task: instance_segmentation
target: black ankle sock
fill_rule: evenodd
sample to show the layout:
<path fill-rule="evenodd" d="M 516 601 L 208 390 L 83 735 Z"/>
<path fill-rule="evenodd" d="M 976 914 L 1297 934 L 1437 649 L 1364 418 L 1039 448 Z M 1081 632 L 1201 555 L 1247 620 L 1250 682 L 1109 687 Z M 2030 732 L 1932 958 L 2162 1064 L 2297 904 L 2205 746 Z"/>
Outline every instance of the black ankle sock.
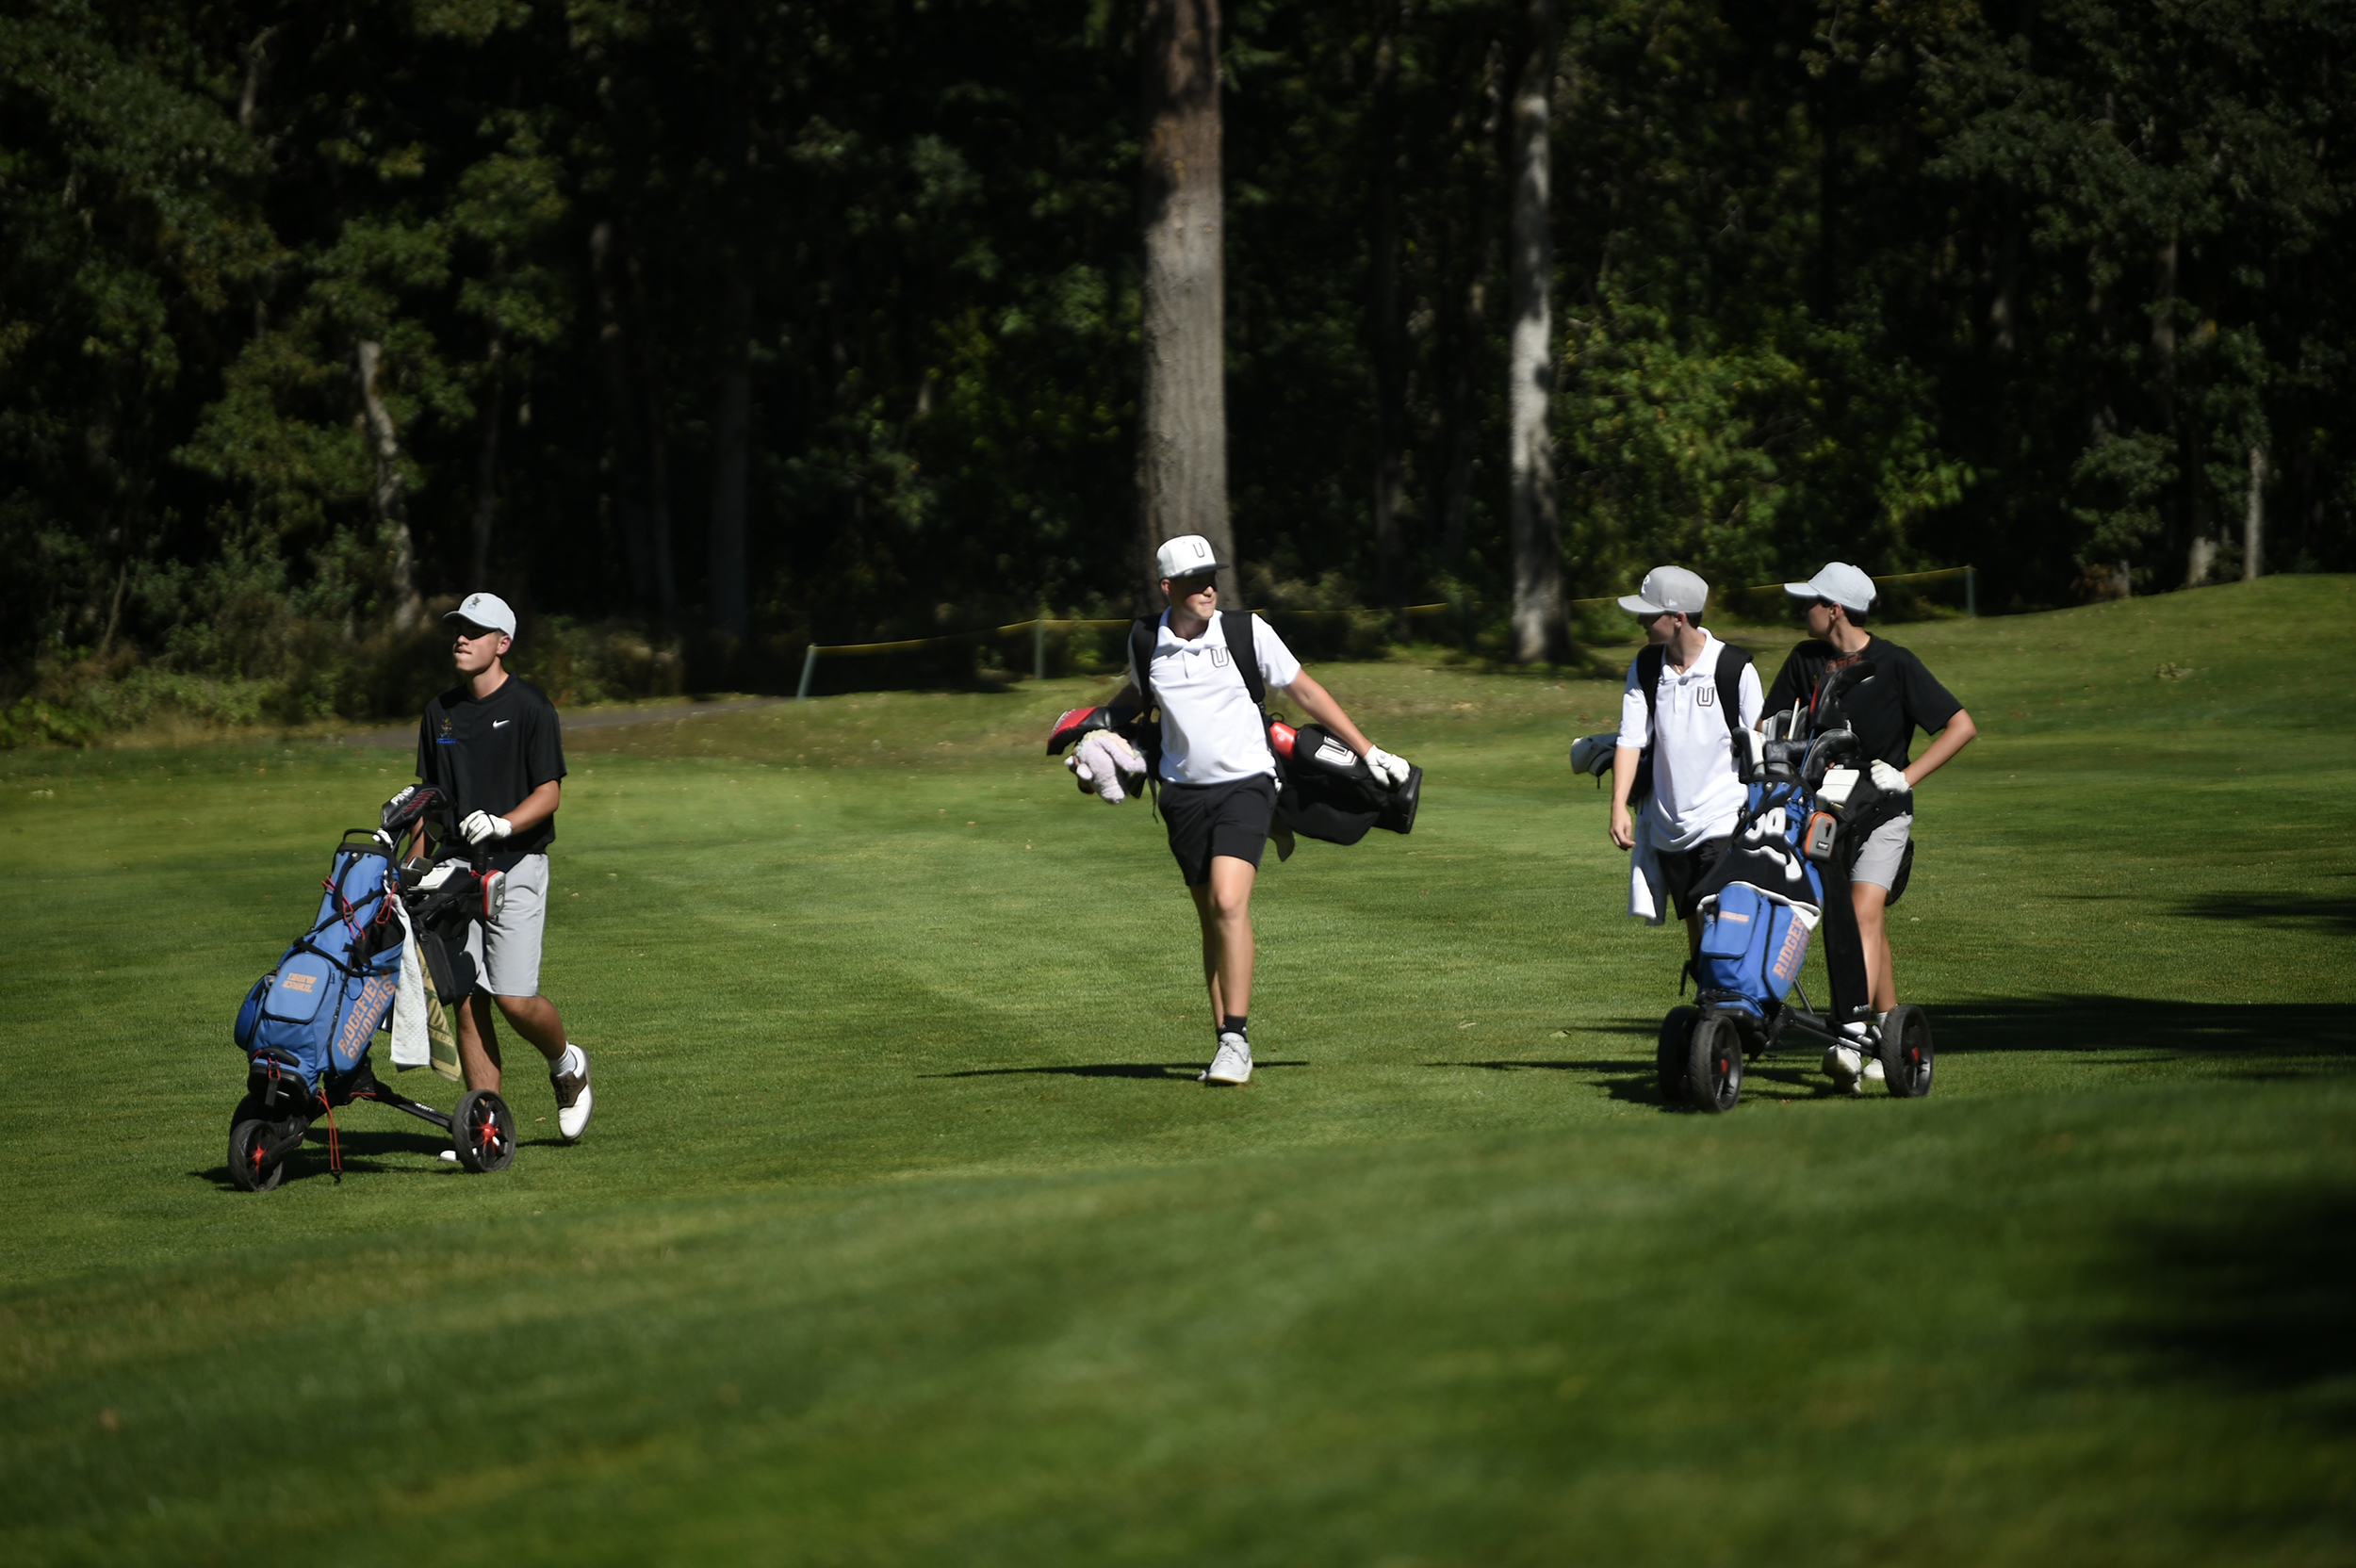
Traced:
<path fill-rule="evenodd" d="M 1241 1015 L 1230 1015 L 1225 1018 L 1220 1027 L 1220 1033 L 1232 1033 L 1244 1037 L 1248 1041 L 1247 1018 Z"/>

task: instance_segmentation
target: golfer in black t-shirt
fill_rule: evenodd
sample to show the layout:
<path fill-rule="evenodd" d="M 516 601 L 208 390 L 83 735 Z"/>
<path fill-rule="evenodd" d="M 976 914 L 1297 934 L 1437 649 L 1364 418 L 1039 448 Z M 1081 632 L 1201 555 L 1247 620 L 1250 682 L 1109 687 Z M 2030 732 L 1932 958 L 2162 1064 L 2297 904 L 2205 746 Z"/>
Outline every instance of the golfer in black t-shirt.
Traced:
<path fill-rule="evenodd" d="M 548 1060 L 562 1135 L 569 1142 L 583 1135 L 593 1109 L 588 1058 L 565 1035 L 562 1018 L 537 988 L 549 881 L 548 858 L 564 768 L 558 714 L 540 689 L 505 672 L 501 658 L 513 645 L 516 618 L 503 599 L 476 592 L 447 618 L 457 623 L 453 657 L 461 683 L 428 702 L 421 724 L 417 767 L 421 782 L 440 789 L 453 803 L 464 842 L 435 845 L 437 857 L 467 856 L 480 846 L 505 877 L 505 905 L 498 921 L 470 927 L 467 946 L 477 964 L 477 988 L 456 1010 L 461 1064 L 469 1088 L 499 1089 L 501 1065 L 493 1007 Z"/>
<path fill-rule="evenodd" d="M 1862 661 L 1873 662 L 1876 676 L 1845 698 L 1844 708 L 1870 763 L 1875 785 L 1894 799 L 1892 814 L 1871 827 L 1851 869 L 1851 895 L 1871 986 L 1872 1005 L 1878 1016 L 1896 1004 L 1894 975 L 1885 920 L 1885 908 L 1904 858 L 1913 821 L 1911 791 L 1976 737 L 1976 727 L 1969 714 L 1911 651 L 1863 629 L 1876 591 L 1870 577 L 1854 565 L 1833 562 L 1806 583 L 1786 583 L 1786 593 L 1807 601 L 1806 619 L 1810 637 L 1792 649 L 1766 696 L 1765 711 L 1770 714 L 1811 702 L 1824 675 Z M 1917 727 L 1936 737 L 1921 758 L 1907 759 Z"/>

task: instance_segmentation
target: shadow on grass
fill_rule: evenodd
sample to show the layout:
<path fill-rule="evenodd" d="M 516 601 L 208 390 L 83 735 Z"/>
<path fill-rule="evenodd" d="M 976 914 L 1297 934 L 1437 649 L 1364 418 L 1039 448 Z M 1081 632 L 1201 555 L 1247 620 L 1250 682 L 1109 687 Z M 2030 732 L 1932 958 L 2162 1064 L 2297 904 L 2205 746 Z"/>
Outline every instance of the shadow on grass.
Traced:
<path fill-rule="evenodd" d="M 2222 1204 L 2130 1231 L 2114 1279 L 2132 1294 L 2126 1334 L 2154 1356 L 2166 1374 L 2222 1381 L 2237 1390 L 2286 1398 L 2286 1410 L 2304 1412 L 2341 1428 L 2356 1426 L 2356 1339 L 2346 1331 L 2356 1318 L 2356 1251 L 2347 1241 L 2356 1224 L 2356 1191 L 2343 1185 L 2335 1190 L 2278 1192 L 2230 1209 Z"/>
<path fill-rule="evenodd" d="M 919 1078 L 952 1079 L 1027 1075 L 1054 1075 L 1088 1078 L 1179 1079 L 1193 1083 L 1208 1064 L 1207 1059 L 1190 1063 L 1170 1064 L 1143 1063 L 1113 1063 L 1057 1065 L 963 1070 L 949 1072 L 920 1074 Z M 1305 1060 L 1288 1061 L 1254 1061 L 1254 1070 L 1309 1066 Z"/>
<path fill-rule="evenodd" d="M 2183 917 L 2252 923 L 2272 928 L 2311 929 L 2340 936 L 2356 935 L 2356 897 L 2323 897 L 2287 893 L 2272 894 L 2233 892 L 2207 894 L 2180 901 L 2170 912 Z"/>
<path fill-rule="evenodd" d="M 426 1132 L 358 1130 L 343 1127 L 337 1131 L 343 1174 L 410 1175 L 447 1171 L 454 1168 L 440 1158 L 441 1152 L 451 1147 L 449 1135 Z M 331 1178 L 325 1123 L 314 1123 L 300 1149 L 288 1156 L 290 1162 L 281 1184 Z M 186 1173 L 192 1179 L 205 1181 L 223 1192 L 243 1193 L 226 1164 Z M 537 1148 L 569 1148 L 559 1135 L 528 1139 L 518 1136 L 517 1151 Z"/>
<path fill-rule="evenodd" d="M 2131 997 L 2081 995 L 1961 1003 L 1930 1009 L 1938 1046 L 1941 1052 L 2153 1052 L 2308 1057 L 2356 1054 L 2356 1010 L 2343 1004 L 2294 1003 L 2211 1004 L 2159 1001 Z"/>

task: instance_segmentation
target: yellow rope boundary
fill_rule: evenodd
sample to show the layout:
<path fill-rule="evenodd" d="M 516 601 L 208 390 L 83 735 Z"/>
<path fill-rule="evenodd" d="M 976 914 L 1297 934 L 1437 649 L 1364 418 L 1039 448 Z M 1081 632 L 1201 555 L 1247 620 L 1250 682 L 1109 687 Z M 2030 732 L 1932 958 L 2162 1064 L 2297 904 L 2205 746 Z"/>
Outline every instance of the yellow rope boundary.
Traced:
<path fill-rule="evenodd" d="M 820 655 L 868 654 L 908 651 L 946 645 L 966 639 L 1012 634 L 1041 629 L 1096 629 L 1127 626 L 1130 619 L 1059 619 L 1040 617 L 989 629 L 897 641 L 857 645 L 812 645 L 808 651 Z M 1456 608 L 1447 602 L 1400 607 L 1395 611 L 1266 609 L 1256 612 L 1265 617 L 1325 618 L 1372 613 L 1424 615 L 1445 612 Z M 1973 569 L 1966 565 L 1921 572 L 1873 577 L 1876 584 L 1959 577 Z M 1614 603 L 1620 596 L 1606 596 L 1566 601 L 1571 606 Z M 1760 592 L 1784 586 L 1780 581 L 1756 585 L 1738 592 Z"/>

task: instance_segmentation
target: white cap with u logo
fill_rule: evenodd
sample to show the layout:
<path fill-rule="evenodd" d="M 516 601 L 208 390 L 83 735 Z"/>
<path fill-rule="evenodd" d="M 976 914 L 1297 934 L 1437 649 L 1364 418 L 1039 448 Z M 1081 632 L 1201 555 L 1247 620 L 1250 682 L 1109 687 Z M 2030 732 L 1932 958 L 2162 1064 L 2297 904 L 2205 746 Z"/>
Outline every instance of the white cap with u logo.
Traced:
<path fill-rule="evenodd" d="M 1229 564 L 1219 561 L 1211 544 L 1204 536 L 1191 534 L 1174 537 L 1163 543 L 1157 550 L 1156 563 L 1160 578 L 1167 580 L 1180 579 L 1225 568 Z"/>

